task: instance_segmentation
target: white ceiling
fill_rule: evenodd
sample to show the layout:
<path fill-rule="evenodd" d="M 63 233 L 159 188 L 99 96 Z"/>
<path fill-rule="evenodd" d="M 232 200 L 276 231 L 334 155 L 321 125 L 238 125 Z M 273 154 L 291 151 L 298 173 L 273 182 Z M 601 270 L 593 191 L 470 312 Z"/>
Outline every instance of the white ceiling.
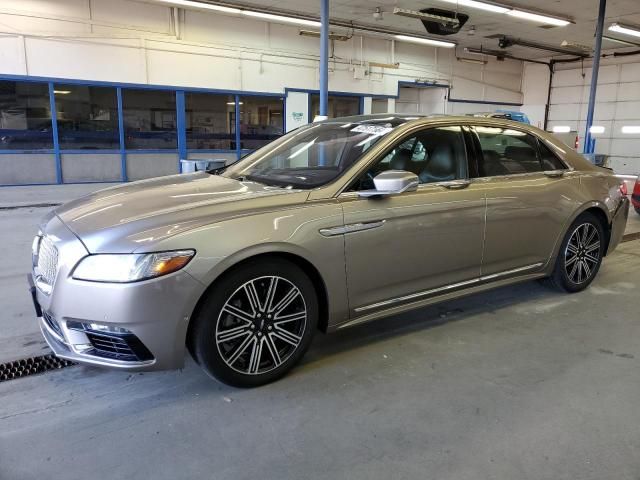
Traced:
<path fill-rule="evenodd" d="M 534 1 L 512 0 L 508 4 L 525 9 L 530 9 L 573 19 L 576 23 L 563 27 L 542 28 L 540 24 L 525 20 L 519 20 L 503 14 L 496 14 L 460 6 L 459 11 L 469 15 L 469 19 L 460 33 L 444 37 L 453 39 L 462 46 L 498 49 L 497 40 L 484 38 L 489 35 L 503 34 L 558 46 L 564 40 L 574 43 L 589 46 L 594 44 L 595 25 L 598 13 L 598 0 L 538 0 Z M 367 24 L 402 30 L 410 34 L 428 35 L 419 20 L 391 14 L 394 7 L 418 10 L 430 7 L 436 7 L 455 10 L 456 5 L 435 0 L 420 1 L 410 0 L 330 0 L 330 17 Z M 605 28 L 611 23 L 617 21 L 627 24 L 640 25 L 640 0 L 608 0 Z M 250 0 L 251 5 L 310 14 L 319 16 L 320 8 L 320 0 Z M 509 50 L 512 54 L 533 58 L 550 56 L 549 52 L 520 47 L 514 47 Z M 377 6 L 384 12 L 382 20 L 375 20 L 372 15 Z M 603 49 L 621 48 L 620 44 L 604 41 Z M 476 33 L 472 37 L 467 33 L 471 25 L 475 25 Z M 623 39 L 623 35 L 611 35 Z M 241 0 L 237 3 L 248 4 Z"/>

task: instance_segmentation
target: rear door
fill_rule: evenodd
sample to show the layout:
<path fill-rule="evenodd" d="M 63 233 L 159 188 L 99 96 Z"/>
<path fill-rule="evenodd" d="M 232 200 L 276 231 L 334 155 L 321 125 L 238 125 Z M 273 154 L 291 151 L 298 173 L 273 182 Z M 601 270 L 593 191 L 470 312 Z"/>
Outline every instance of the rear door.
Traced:
<path fill-rule="evenodd" d="M 485 242 L 482 265 L 482 275 L 502 275 L 539 270 L 547 263 L 568 219 L 576 206 L 571 191 L 579 188 L 579 180 L 545 144 L 535 136 L 521 129 L 475 126 L 470 131 L 476 145 L 475 156 L 477 163 L 476 182 L 485 186 L 487 204 Z"/>

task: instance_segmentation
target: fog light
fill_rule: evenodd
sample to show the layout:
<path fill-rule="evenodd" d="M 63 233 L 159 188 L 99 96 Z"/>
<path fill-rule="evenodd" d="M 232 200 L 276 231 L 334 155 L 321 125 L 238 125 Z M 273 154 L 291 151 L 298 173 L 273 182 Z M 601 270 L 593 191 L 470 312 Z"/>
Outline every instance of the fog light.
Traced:
<path fill-rule="evenodd" d="M 74 330 L 102 332 L 116 334 L 129 334 L 132 332 L 127 329 L 121 327 L 102 324 L 92 322 L 88 323 L 75 321 L 67 321 L 67 328 Z"/>

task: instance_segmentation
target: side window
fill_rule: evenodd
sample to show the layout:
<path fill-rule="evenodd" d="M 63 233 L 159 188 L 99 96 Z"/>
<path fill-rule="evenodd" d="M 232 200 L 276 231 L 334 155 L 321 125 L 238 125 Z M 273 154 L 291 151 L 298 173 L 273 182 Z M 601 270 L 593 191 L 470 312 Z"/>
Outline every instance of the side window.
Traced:
<path fill-rule="evenodd" d="M 552 170 L 565 170 L 568 168 L 564 164 L 542 141 L 538 141 L 539 150 L 540 154 L 540 158 L 542 165 L 543 170 L 547 171 Z"/>
<path fill-rule="evenodd" d="M 537 140 L 534 136 L 517 130 L 492 127 L 478 126 L 474 128 L 480 144 L 482 156 L 478 160 L 479 176 L 495 176 L 539 172 L 543 170 L 541 163 L 538 157 Z"/>
<path fill-rule="evenodd" d="M 429 128 L 401 141 L 393 147 L 360 178 L 355 182 L 351 190 L 365 190 L 374 188 L 373 178 L 383 171 L 390 170 L 403 170 L 413 172 L 419 177 L 420 183 L 430 183 L 454 180 L 467 177 L 467 157 L 461 128 L 456 126 L 442 127 Z"/>

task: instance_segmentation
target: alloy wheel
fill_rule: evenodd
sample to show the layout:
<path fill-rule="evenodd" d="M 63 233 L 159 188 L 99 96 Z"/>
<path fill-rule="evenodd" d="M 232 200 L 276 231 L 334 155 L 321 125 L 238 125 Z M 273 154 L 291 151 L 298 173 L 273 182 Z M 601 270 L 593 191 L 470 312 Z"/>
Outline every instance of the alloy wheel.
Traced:
<path fill-rule="evenodd" d="M 600 239 L 600 235 L 596 226 L 591 223 L 584 223 L 575 228 L 570 237 L 565 250 L 565 270 L 569 279 L 575 284 L 581 284 L 589 280 L 594 274 L 600 262 L 601 243 Z"/>
<path fill-rule="evenodd" d="M 232 369 L 243 374 L 255 375 L 269 372 L 279 367 L 293 354 L 301 343 L 307 321 L 307 308 L 303 296 L 298 288 L 287 279 L 277 276 L 263 276 L 248 281 L 235 290 L 226 301 L 219 314 L 216 325 L 215 340 L 221 358 Z"/>

